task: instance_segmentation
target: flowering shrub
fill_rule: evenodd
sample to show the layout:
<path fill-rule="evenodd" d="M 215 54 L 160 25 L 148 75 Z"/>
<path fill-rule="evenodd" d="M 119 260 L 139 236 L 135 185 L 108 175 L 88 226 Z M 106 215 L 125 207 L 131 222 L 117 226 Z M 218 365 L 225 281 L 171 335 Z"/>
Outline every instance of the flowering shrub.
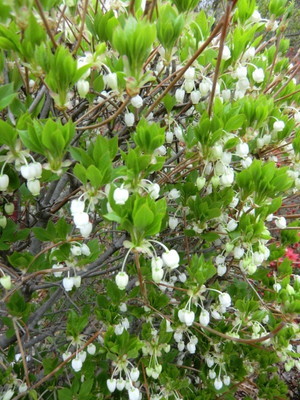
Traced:
<path fill-rule="evenodd" d="M 280 370 L 300 369 L 297 320 L 300 309 L 300 278 L 292 264 L 296 259 L 299 221 L 287 221 L 280 208 L 291 196 L 295 199 L 300 187 L 300 87 L 295 80 L 299 67 L 285 57 L 290 43 L 283 37 L 292 8 L 287 0 L 270 0 L 269 17 L 262 18 L 253 0 L 229 0 L 220 21 L 195 10 L 198 0 L 126 1 L 28 0 L 17 2 L 1 0 L 0 47 L 1 51 L 0 124 L 0 279 L 1 291 L 0 378 L 2 399 L 41 398 L 65 400 L 78 399 L 232 399 L 246 382 L 253 389 L 249 398 L 268 399 L 287 398 L 287 387 L 281 379 Z"/>

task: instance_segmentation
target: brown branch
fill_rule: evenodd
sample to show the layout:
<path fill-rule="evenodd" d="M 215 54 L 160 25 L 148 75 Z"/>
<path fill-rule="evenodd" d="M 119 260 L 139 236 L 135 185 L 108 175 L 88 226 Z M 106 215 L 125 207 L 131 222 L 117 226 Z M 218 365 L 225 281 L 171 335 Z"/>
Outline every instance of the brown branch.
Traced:
<path fill-rule="evenodd" d="M 232 10 L 233 4 L 228 3 L 228 4 L 224 18 L 224 22 L 222 27 L 221 34 L 219 49 L 215 71 L 213 81 L 212 88 L 209 100 L 208 111 L 209 117 L 211 117 L 212 110 L 215 93 L 221 64 L 224 46 L 227 30 L 228 26 L 230 22 L 230 15 Z"/>
<path fill-rule="evenodd" d="M 48 35 L 55 49 L 56 47 L 57 49 L 57 44 L 52 33 L 45 15 L 43 9 L 42 4 L 41 6 L 40 0 L 35 0 L 35 2 L 37 6 L 39 13 L 42 19 Z"/>
<path fill-rule="evenodd" d="M 83 35 L 84 25 L 85 25 L 85 21 L 87 10 L 88 4 L 88 0 L 85 0 L 83 8 L 83 11 L 81 17 L 81 24 L 77 41 L 76 45 L 72 53 L 72 55 L 76 54 L 77 51 L 80 46 Z"/>
<path fill-rule="evenodd" d="M 12 320 L 16 336 L 18 344 L 22 359 L 25 377 L 26 383 L 28 387 L 31 385 L 30 382 L 28 369 L 26 360 L 26 356 L 24 350 L 19 332 L 19 330 L 15 319 L 13 318 Z"/>

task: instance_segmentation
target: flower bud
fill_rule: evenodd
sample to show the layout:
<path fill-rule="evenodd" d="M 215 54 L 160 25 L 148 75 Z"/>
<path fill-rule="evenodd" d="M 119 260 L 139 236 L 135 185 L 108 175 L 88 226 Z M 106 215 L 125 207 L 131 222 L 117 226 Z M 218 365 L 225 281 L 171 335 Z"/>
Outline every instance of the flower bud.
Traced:
<path fill-rule="evenodd" d="M 6 203 L 4 206 L 5 213 L 8 215 L 12 215 L 14 212 L 14 210 L 15 208 L 13 203 Z"/>
<path fill-rule="evenodd" d="M 7 224 L 7 220 L 6 216 L 2 216 L 4 215 L 0 216 L 0 226 L 3 230 L 5 228 Z"/>
<path fill-rule="evenodd" d="M 117 285 L 120 290 L 125 290 L 126 287 L 128 283 L 129 279 L 129 277 L 126 272 L 122 271 L 121 271 L 116 275 L 115 280 Z"/>
<path fill-rule="evenodd" d="M 206 178 L 204 177 L 198 177 L 196 181 L 196 185 L 199 191 L 203 189 L 202 188 L 205 186 L 206 180 Z"/>
<path fill-rule="evenodd" d="M 0 283 L 4 289 L 9 290 L 10 290 L 12 285 L 11 281 L 11 277 L 8 275 L 4 275 L 4 276 L 0 278 Z"/>

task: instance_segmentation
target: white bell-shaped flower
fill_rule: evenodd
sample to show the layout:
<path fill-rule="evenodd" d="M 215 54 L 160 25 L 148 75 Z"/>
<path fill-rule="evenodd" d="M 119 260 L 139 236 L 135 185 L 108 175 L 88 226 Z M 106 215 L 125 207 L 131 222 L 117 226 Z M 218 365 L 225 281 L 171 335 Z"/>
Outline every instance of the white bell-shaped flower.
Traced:
<path fill-rule="evenodd" d="M 183 341 L 179 341 L 177 346 L 179 351 L 183 351 L 185 347 L 185 343 Z"/>
<path fill-rule="evenodd" d="M 80 256 L 81 254 L 81 246 L 73 245 L 70 250 L 72 255 L 75 256 Z"/>
<path fill-rule="evenodd" d="M 160 186 L 156 183 L 152 183 L 154 184 L 150 184 L 148 187 L 149 194 L 152 199 L 156 200 L 159 196 L 160 190 Z"/>
<path fill-rule="evenodd" d="M 65 277 L 62 282 L 63 286 L 66 291 L 70 291 L 72 290 L 74 285 L 74 281 L 72 277 Z"/>
<path fill-rule="evenodd" d="M 152 278 L 154 282 L 159 283 L 160 283 L 163 278 L 164 274 L 164 272 L 162 268 L 159 268 L 155 267 L 157 268 L 152 268 Z"/>
<path fill-rule="evenodd" d="M 78 276 L 73 277 L 73 282 L 75 287 L 78 288 L 81 286 L 81 276 L 80 276 L 76 275 Z"/>
<path fill-rule="evenodd" d="M 77 355 L 76 358 L 73 359 L 71 363 L 71 365 L 75 372 L 79 372 L 81 369 L 83 364 L 81 360 Z"/>
<path fill-rule="evenodd" d="M 195 313 L 193 311 L 185 310 L 184 317 L 184 321 L 187 326 L 192 326 L 193 323 L 195 318 Z"/>
<path fill-rule="evenodd" d="M 63 268 L 63 265 L 61 264 L 54 264 L 53 263 L 52 268 L 54 271 L 53 273 L 54 277 L 61 277 L 63 272 L 61 271 L 59 271 L 55 272 L 56 269 Z"/>
<path fill-rule="evenodd" d="M 140 373 L 138 369 L 139 368 L 133 368 L 130 372 L 130 377 L 133 382 L 136 382 L 139 378 Z"/>
<path fill-rule="evenodd" d="M 226 376 L 223 376 L 223 382 L 225 386 L 229 386 L 231 381 L 230 377 L 228 375 L 224 375 Z"/>
<path fill-rule="evenodd" d="M 125 123 L 127 127 L 132 127 L 134 125 L 135 119 L 134 114 L 132 113 L 125 113 L 124 118 Z"/>
<path fill-rule="evenodd" d="M 170 217 L 169 220 L 168 225 L 169 223 L 169 228 L 172 230 L 176 229 L 177 226 L 179 222 L 178 218 L 174 217 Z"/>
<path fill-rule="evenodd" d="M 198 190 L 200 191 L 204 187 L 206 182 L 206 178 L 204 177 L 198 177 L 196 181 L 196 185 Z"/>
<path fill-rule="evenodd" d="M 88 92 L 89 92 L 90 86 L 88 81 L 83 79 L 82 79 L 77 82 L 77 88 L 79 95 L 81 98 L 85 98 Z"/>
<path fill-rule="evenodd" d="M 113 90 L 117 90 L 118 89 L 118 85 L 117 74 L 115 73 L 108 73 L 108 74 L 103 76 L 103 80 L 105 85 Z"/>
<path fill-rule="evenodd" d="M 226 61 L 231 58 L 231 52 L 228 46 L 226 44 L 223 49 L 222 58 L 222 60 Z"/>
<path fill-rule="evenodd" d="M 195 90 L 191 92 L 190 96 L 192 104 L 194 104 L 194 105 L 199 103 L 201 96 L 201 95 L 200 91 L 196 90 Z"/>
<path fill-rule="evenodd" d="M 202 310 L 200 314 L 199 320 L 201 325 L 206 326 L 209 324 L 210 320 L 210 315 L 208 311 L 206 310 Z"/>
<path fill-rule="evenodd" d="M 85 204 L 85 202 L 77 199 L 75 199 L 71 201 L 71 208 L 70 206 L 71 211 L 71 215 L 74 216 L 75 214 L 82 213 L 84 212 Z"/>
<path fill-rule="evenodd" d="M 280 217 L 275 220 L 275 225 L 280 229 L 285 229 L 287 225 L 286 220 L 284 217 Z"/>
<path fill-rule="evenodd" d="M 88 222 L 87 224 L 79 226 L 79 228 L 81 235 L 85 238 L 87 238 L 90 234 L 92 231 L 93 226 L 91 222 Z"/>
<path fill-rule="evenodd" d="M 75 224 L 77 228 L 79 228 L 84 225 L 88 224 L 89 220 L 89 216 L 88 213 L 84 212 L 79 212 L 81 213 L 77 213 L 73 216 L 74 224 Z"/>
<path fill-rule="evenodd" d="M 90 249 L 86 244 L 82 244 L 81 247 L 81 254 L 87 256 L 89 256 L 91 253 Z"/>
<path fill-rule="evenodd" d="M 129 197 L 129 192 L 127 189 L 123 188 L 116 188 L 114 191 L 113 196 L 114 200 L 117 205 L 124 205 L 128 199 Z"/>
<path fill-rule="evenodd" d="M 205 80 L 204 80 L 200 83 L 199 88 L 200 92 L 202 96 L 206 96 L 211 89 L 212 86 L 211 83 Z"/>
<path fill-rule="evenodd" d="M 232 232 L 236 229 L 238 225 L 237 221 L 233 220 L 235 219 L 230 219 L 230 220 L 227 225 L 226 227 L 228 231 L 228 232 Z"/>
<path fill-rule="evenodd" d="M 167 143 L 172 143 L 174 138 L 174 136 L 173 132 L 168 130 L 168 131 L 165 132 L 165 138 Z"/>
<path fill-rule="evenodd" d="M 194 80 L 195 78 L 195 68 L 193 67 L 189 67 L 184 74 L 184 78 L 190 80 Z"/>
<path fill-rule="evenodd" d="M 129 388 L 128 391 L 129 400 L 139 400 L 140 396 L 140 392 L 138 388 L 132 386 L 132 387 Z"/>
<path fill-rule="evenodd" d="M 123 378 L 119 378 L 117 381 L 116 388 L 117 386 L 117 390 L 122 391 L 125 387 L 126 382 Z"/>
<path fill-rule="evenodd" d="M 109 379 L 106 381 L 108 389 L 112 394 L 115 391 L 117 382 L 116 379 L 112 378 L 110 379 Z"/>
<path fill-rule="evenodd" d="M 247 143 L 239 143 L 236 147 L 236 155 L 237 155 L 242 158 L 247 156 L 249 153 L 249 147 Z"/>
<path fill-rule="evenodd" d="M 120 290 L 125 290 L 126 287 L 128 283 L 129 279 L 129 277 L 127 273 L 123 271 L 121 271 L 116 275 L 115 280 L 117 285 Z"/>
<path fill-rule="evenodd" d="M 40 194 L 40 181 L 37 179 L 33 179 L 35 180 L 31 180 L 27 181 L 27 186 L 28 190 L 32 193 L 33 196 L 36 196 Z"/>
<path fill-rule="evenodd" d="M 143 106 L 143 100 L 141 96 L 137 95 L 133 97 L 132 96 L 131 102 L 132 106 L 138 109 Z"/>
<path fill-rule="evenodd" d="M 4 174 L 0 175 L 0 191 L 6 191 L 8 187 L 9 183 L 9 178 L 7 174 Z"/>
<path fill-rule="evenodd" d="M 180 126 L 176 126 L 174 129 L 174 133 L 176 138 L 177 138 L 178 141 L 182 142 L 184 141 L 183 132 L 182 128 Z"/>
<path fill-rule="evenodd" d="M 82 351 L 77 354 L 79 355 L 77 355 L 82 362 L 83 363 L 86 359 L 87 353 L 84 351 Z"/>
<path fill-rule="evenodd" d="M 173 189 L 169 192 L 168 197 L 171 200 L 175 200 L 179 198 L 180 196 L 180 191 L 176 189 Z"/>
<path fill-rule="evenodd" d="M 28 387 L 26 383 L 24 381 L 19 387 L 19 393 L 23 393 L 27 391 Z"/>
<path fill-rule="evenodd" d="M 195 354 L 196 351 L 196 347 L 194 343 L 189 342 L 186 347 L 190 354 Z"/>
<path fill-rule="evenodd" d="M 210 379 L 215 379 L 216 378 L 216 374 L 215 370 L 209 370 L 209 374 L 208 372 Z"/>
<path fill-rule="evenodd" d="M 273 129 L 275 132 L 279 132 L 283 131 L 283 130 L 285 126 L 285 125 L 284 121 L 278 120 L 276 121 L 275 121 L 273 125 Z"/>
<path fill-rule="evenodd" d="M 243 256 L 245 251 L 242 247 L 238 246 L 236 246 L 233 251 L 234 257 L 236 259 L 241 259 Z"/>
<path fill-rule="evenodd" d="M 218 276 L 223 276 L 226 272 L 227 270 L 226 265 L 222 264 L 219 264 L 217 268 L 217 272 Z"/>
<path fill-rule="evenodd" d="M 172 249 L 167 251 L 162 254 L 162 259 L 165 265 L 166 266 L 172 269 L 174 269 L 178 267 L 179 265 L 180 258 L 176 250 Z"/>
<path fill-rule="evenodd" d="M 91 343 L 87 346 L 87 350 L 88 354 L 93 355 L 96 353 L 96 346 L 92 343 Z"/>
<path fill-rule="evenodd" d="M 261 68 L 257 68 L 253 71 L 252 76 L 253 80 L 257 83 L 259 83 L 263 82 L 265 77 L 264 70 Z"/>
<path fill-rule="evenodd" d="M 219 293 L 218 299 L 219 297 L 220 304 L 226 308 L 230 307 L 231 303 L 231 298 L 229 294 L 225 292 L 220 294 Z"/>
<path fill-rule="evenodd" d="M 185 94 L 185 90 L 181 89 L 177 89 L 175 93 L 175 98 L 177 103 L 183 103 Z"/>
<path fill-rule="evenodd" d="M 247 67 L 241 66 L 239 67 L 238 67 L 235 73 L 236 77 L 239 79 L 247 77 Z"/>
<path fill-rule="evenodd" d="M 72 353 L 68 351 L 67 351 L 63 353 L 62 356 L 63 361 L 64 361 L 72 355 Z"/>
<path fill-rule="evenodd" d="M 214 382 L 214 386 L 216 390 L 220 390 L 223 386 L 223 384 L 222 380 L 218 377 L 219 378 L 216 378 Z"/>

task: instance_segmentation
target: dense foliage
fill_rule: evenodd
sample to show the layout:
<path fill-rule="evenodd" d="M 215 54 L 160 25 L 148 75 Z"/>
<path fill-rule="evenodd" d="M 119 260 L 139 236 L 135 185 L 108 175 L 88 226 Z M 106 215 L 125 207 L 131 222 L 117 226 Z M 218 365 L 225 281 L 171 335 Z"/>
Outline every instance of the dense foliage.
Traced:
<path fill-rule="evenodd" d="M 299 242 L 299 220 L 286 220 L 282 206 L 297 198 L 300 187 L 300 88 L 295 79 L 300 66 L 286 57 L 290 42 L 284 36 L 293 5 L 287 0 L 270 0 L 267 15 L 261 16 L 254 0 L 228 0 L 220 20 L 198 10 L 198 0 L 125 1 L 73 0 L 0 0 L 0 110 L 2 117 L 0 124 L 0 399 L 120 399 L 177 400 L 234 399 L 237 391 L 250 387 L 249 399 L 287 399 L 287 387 L 280 377 L 280 370 L 300 369 L 299 342 L 300 279 L 297 268 L 298 257 L 291 247 Z"/>

